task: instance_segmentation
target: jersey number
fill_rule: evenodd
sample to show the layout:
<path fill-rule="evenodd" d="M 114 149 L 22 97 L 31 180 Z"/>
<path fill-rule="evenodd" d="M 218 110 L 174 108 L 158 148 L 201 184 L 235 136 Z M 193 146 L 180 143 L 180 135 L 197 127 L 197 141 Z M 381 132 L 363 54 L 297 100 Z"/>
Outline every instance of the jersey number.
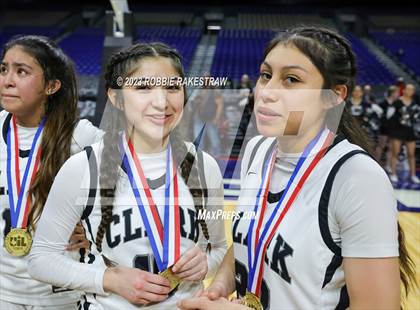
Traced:
<path fill-rule="evenodd" d="M 133 262 L 133 267 L 136 268 L 149 272 L 156 274 L 158 274 L 158 269 L 154 256 L 150 255 L 138 255 L 134 257 Z"/>
<path fill-rule="evenodd" d="M 236 288 L 237 292 L 240 296 L 244 296 L 246 292 L 248 279 L 248 272 L 246 266 L 237 260 L 235 260 L 235 276 Z M 261 288 L 261 301 L 264 309 L 269 309 L 270 292 L 266 283 L 263 278 Z"/>

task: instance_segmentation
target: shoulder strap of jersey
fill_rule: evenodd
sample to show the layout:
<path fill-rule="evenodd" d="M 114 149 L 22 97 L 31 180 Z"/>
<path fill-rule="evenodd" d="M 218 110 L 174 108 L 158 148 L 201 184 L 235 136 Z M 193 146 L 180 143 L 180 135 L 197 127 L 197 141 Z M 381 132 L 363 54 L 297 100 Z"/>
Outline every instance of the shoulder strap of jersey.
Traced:
<path fill-rule="evenodd" d="M 253 149 L 249 158 L 249 160 L 247 166 L 247 174 L 249 170 L 257 153 L 261 146 L 267 139 L 267 137 L 262 137 L 256 144 Z M 272 149 L 276 146 L 276 139 L 273 140 L 273 141 L 267 149 L 268 150 L 265 150 L 264 160 L 262 161 L 261 168 L 262 169 L 264 162 L 266 162 L 271 153 Z"/>
<path fill-rule="evenodd" d="M 268 138 L 263 136 L 263 137 L 260 138 L 252 150 L 251 154 L 250 155 L 247 167 L 247 174 L 252 164 L 252 158 L 254 158 L 258 150 L 261 145 L 261 144 Z"/>
<path fill-rule="evenodd" d="M 198 167 L 199 180 L 204 194 L 204 199 L 205 205 L 207 204 L 208 194 L 207 184 L 206 181 L 204 167 L 203 153 L 201 149 L 199 147 L 195 147 L 197 157 L 198 163 L 197 161 Z"/>
<path fill-rule="evenodd" d="M 322 191 L 320 200 L 318 208 L 318 216 L 320 231 L 324 242 L 327 246 L 336 256 L 341 257 L 341 249 L 334 241 L 331 235 L 328 222 L 328 207 L 331 194 L 332 187 L 337 173 L 342 165 L 350 158 L 358 154 L 364 154 L 370 156 L 366 151 L 362 150 L 352 150 L 344 155 L 335 163 L 330 172 L 328 176 L 325 184 Z"/>
<path fill-rule="evenodd" d="M 3 121 L 2 131 L 2 135 L 3 139 L 5 142 L 6 144 L 7 138 L 7 134 L 9 127 L 10 122 L 12 117 L 12 113 L 8 113 L 8 115 L 6 117 L 4 123 Z"/>
<path fill-rule="evenodd" d="M 97 189 L 98 173 L 98 168 L 95 154 L 93 148 L 90 146 L 88 146 L 84 148 L 89 164 L 90 181 L 88 197 L 87 199 L 86 206 L 81 219 L 83 220 L 87 218 L 89 216 L 92 211 L 95 202 Z"/>

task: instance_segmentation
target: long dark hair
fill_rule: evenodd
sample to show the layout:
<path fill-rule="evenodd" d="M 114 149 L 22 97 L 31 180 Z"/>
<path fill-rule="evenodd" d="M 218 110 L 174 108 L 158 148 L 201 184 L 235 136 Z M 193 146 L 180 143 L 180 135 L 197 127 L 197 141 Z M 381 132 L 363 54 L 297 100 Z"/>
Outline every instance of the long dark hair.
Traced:
<path fill-rule="evenodd" d="M 75 73 L 73 64 L 58 46 L 51 40 L 45 37 L 39 36 L 23 36 L 11 39 L 5 46 L 2 53 L 1 59 L 4 59 L 6 52 L 12 48 L 17 46 L 36 60 L 42 68 L 45 85 L 51 81 L 58 80 L 62 83 L 59 90 L 53 94 L 49 95 L 45 104 L 45 111 L 46 121 L 42 136 L 41 147 L 41 156 L 40 167 L 30 188 L 28 194 L 33 197 L 32 204 L 28 217 L 28 228 L 34 231 L 35 225 L 41 214 L 53 181 L 59 169 L 70 156 L 70 150 L 73 131 L 77 120 L 77 87 Z"/>
<path fill-rule="evenodd" d="M 100 175 L 99 180 L 100 184 L 101 206 L 101 221 L 97 232 L 95 244 L 100 252 L 102 249 L 102 241 L 105 232 L 109 227 L 112 217 L 113 204 L 115 197 L 115 189 L 121 157 L 118 149 L 119 129 L 125 128 L 125 119 L 121 110 L 113 107 L 111 107 L 112 118 L 105 130 L 104 141 L 104 146 L 100 168 Z M 106 85 L 106 89 L 119 89 L 123 88 L 117 82 L 118 77 L 126 77 L 140 61 L 146 57 L 163 57 L 169 59 L 175 69 L 182 78 L 184 74 L 179 54 L 173 49 L 166 45 L 161 43 L 139 43 L 114 54 L 109 60 L 105 76 Z M 179 165 L 180 172 L 183 179 L 187 185 L 192 196 L 197 213 L 204 208 L 204 191 L 200 185 L 196 156 L 191 154 L 175 129 L 170 133 L 171 145 L 176 161 Z M 206 222 L 204 220 L 198 219 L 205 238 L 208 240 L 208 249 L 210 251 L 209 234 Z M 123 109 L 122 97 L 117 94 L 118 105 Z M 184 159 L 183 154 L 187 154 Z M 183 90 L 185 95 L 185 87 Z"/>
<path fill-rule="evenodd" d="M 293 46 L 310 59 L 317 68 L 323 77 L 324 82 L 323 89 L 332 89 L 337 85 L 345 85 L 347 88 L 347 97 L 351 93 L 354 87 L 357 70 L 356 65 L 356 60 L 349 41 L 333 30 L 324 28 L 303 26 L 290 29 L 279 33 L 269 44 L 264 54 L 264 59 L 271 50 L 279 44 Z M 360 126 L 356 119 L 350 114 L 343 98 L 344 109 L 338 126 L 337 133 L 343 135 L 351 142 L 361 147 L 370 154 L 373 154 L 373 141 Z M 406 295 L 408 294 L 410 283 L 415 283 L 414 263 L 410 258 L 407 250 L 403 231 L 398 223 L 398 230 L 400 269 L 401 280 L 405 288 Z M 328 113 L 337 113 L 338 109 L 342 109 L 342 107 L 331 108 Z"/>

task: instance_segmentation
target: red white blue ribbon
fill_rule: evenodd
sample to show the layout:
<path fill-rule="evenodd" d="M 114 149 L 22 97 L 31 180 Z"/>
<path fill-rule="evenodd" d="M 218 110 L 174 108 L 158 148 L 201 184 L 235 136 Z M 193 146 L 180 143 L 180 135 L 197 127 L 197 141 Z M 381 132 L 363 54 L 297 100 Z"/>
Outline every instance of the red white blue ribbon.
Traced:
<path fill-rule="evenodd" d="M 122 151 L 123 160 L 123 164 L 127 172 L 134 195 L 146 230 L 159 271 L 163 271 L 174 264 L 180 258 L 180 224 L 178 196 L 178 179 L 175 160 L 172 157 L 170 144 L 168 144 L 166 155 L 165 201 L 163 223 L 162 223 L 157 206 L 153 199 L 153 196 L 148 184 L 140 161 L 137 156 L 132 143 L 125 133 L 121 135 L 120 147 Z"/>
<path fill-rule="evenodd" d="M 35 134 L 26 166 L 24 172 L 23 177 L 21 180 L 20 169 L 19 144 L 18 129 L 15 116 L 13 114 L 7 134 L 7 173 L 8 193 L 11 216 L 11 224 L 12 228 L 26 228 L 29 210 L 31 205 L 31 198 L 28 194 L 29 189 L 38 170 L 41 153 L 41 138 L 46 119 L 43 118 Z"/>
<path fill-rule="evenodd" d="M 273 150 L 269 161 L 264 164 L 262 177 L 255 204 L 254 211 L 255 216 L 251 221 L 248 233 L 248 261 L 249 273 L 247 287 L 248 291 L 260 296 L 265 254 L 268 246 L 277 229 L 294 202 L 309 176 L 324 155 L 333 140 L 334 136 L 332 132 L 325 128 L 306 146 L 300 158 L 276 207 L 272 210 L 266 223 L 262 225 L 266 209 L 269 186 L 272 173 L 277 152 L 277 147 Z"/>

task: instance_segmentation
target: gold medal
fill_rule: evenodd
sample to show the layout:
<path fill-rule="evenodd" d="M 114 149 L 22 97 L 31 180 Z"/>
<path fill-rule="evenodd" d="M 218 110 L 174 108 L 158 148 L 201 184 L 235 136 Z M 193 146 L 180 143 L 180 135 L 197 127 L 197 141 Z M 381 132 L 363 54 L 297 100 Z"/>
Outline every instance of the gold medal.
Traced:
<path fill-rule="evenodd" d="M 30 234 L 27 229 L 15 228 L 10 231 L 5 238 L 4 242 L 4 246 L 8 252 L 13 256 L 17 256 L 18 257 L 27 255 L 30 251 L 32 243 L 32 238 Z"/>
<path fill-rule="evenodd" d="M 167 269 L 159 273 L 159 275 L 169 280 L 170 284 L 170 289 L 171 291 L 178 287 L 179 283 L 180 285 L 181 280 L 179 277 L 172 272 L 171 268 L 167 268 Z"/>
<path fill-rule="evenodd" d="M 254 294 L 248 291 L 246 291 L 246 293 L 242 301 L 242 305 L 243 304 L 246 306 L 255 310 L 263 310 L 263 307 L 259 297 L 258 297 Z"/>

